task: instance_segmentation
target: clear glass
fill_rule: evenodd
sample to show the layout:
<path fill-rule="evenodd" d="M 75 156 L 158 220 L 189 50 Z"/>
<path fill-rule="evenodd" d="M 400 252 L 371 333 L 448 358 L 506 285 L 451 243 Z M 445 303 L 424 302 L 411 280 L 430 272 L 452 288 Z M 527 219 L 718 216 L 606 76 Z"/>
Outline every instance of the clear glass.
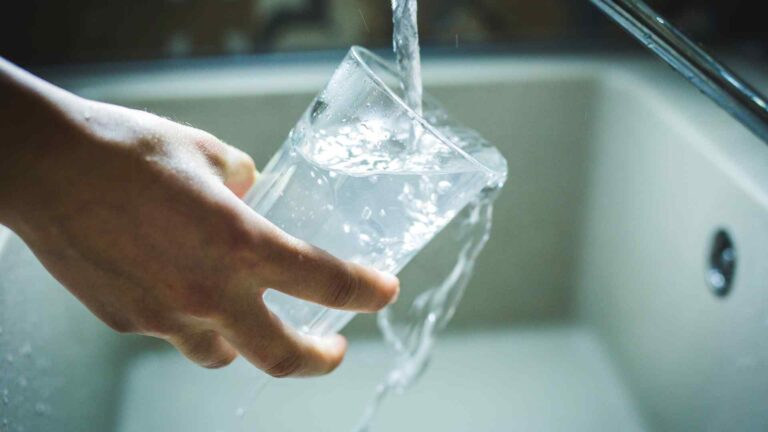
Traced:
<path fill-rule="evenodd" d="M 385 61 L 363 48 L 353 46 L 324 88 L 301 117 L 285 142 L 268 164 L 245 200 L 251 207 L 287 233 L 324 249 L 337 257 L 393 273 L 400 271 L 458 212 L 479 195 L 484 188 L 500 185 L 506 176 L 506 163 L 500 153 L 472 131 L 449 123 L 447 115 L 430 98 L 425 98 L 425 115 L 421 117 L 403 103 L 399 89 L 400 76 Z M 353 317 L 355 313 L 333 310 L 268 289 L 263 297 L 269 308 L 285 322 L 302 332 L 321 335 L 337 332 Z"/>

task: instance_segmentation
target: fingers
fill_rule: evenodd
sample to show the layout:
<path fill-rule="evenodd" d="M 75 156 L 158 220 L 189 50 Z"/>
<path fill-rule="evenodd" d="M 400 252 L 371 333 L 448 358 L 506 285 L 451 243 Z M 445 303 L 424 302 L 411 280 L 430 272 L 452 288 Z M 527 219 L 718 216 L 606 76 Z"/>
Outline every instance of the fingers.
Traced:
<path fill-rule="evenodd" d="M 167 340 L 189 359 L 201 366 L 208 368 L 218 368 L 226 366 L 233 362 L 237 356 L 237 351 L 225 340 L 214 331 L 206 330 L 184 335 L 167 337 Z"/>
<path fill-rule="evenodd" d="M 302 376 L 313 376 L 326 374 L 334 370 L 341 363 L 346 349 L 346 340 L 341 336 L 322 338 L 302 335 L 284 325 L 275 315 L 268 311 L 259 294 L 252 291 L 244 290 L 237 296 L 233 296 L 224 314 L 226 318 L 220 325 L 219 331 L 242 355 L 258 368 L 275 377 Z"/>
<path fill-rule="evenodd" d="M 323 250 L 291 237 L 284 233 L 277 236 L 274 244 L 270 245 L 273 264 L 272 278 L 268 282 L 268 286 L 290 295 L 333 308 L 362 312 L 373 312 L 381 309 L 395 300 L 399 291 L 399 282 L 397 278 L 374 269 L 338 259 Z"/>

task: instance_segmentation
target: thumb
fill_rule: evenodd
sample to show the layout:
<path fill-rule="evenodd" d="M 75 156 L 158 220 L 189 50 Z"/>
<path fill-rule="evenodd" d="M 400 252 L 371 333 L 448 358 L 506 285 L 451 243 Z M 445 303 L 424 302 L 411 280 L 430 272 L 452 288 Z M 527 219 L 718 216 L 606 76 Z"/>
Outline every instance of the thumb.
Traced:
<path fill-rule="evenodd" d="M 255 182 L 258 175 L 254 162 L 250 156 L 244 152 L 234 147 L 225 144 L 226 148 L 226 160 L 223 172 L 224 185 L 239 197 L 242 198 Z"/>

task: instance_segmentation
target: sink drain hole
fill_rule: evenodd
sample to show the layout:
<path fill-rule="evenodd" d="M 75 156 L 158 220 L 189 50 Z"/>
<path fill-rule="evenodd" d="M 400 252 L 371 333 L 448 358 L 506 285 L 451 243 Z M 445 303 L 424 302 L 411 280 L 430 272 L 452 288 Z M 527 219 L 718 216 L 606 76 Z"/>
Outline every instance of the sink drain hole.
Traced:
<path fill-rule="evenodd" d="M 736 267 L 736 252 L 734 244 L 728 232 L 723 229 L 719 229 L 714 235 L 711 241 L 708 263 L 707 276 L 707 282 L 712 293 L 719 297 L 724 297 L 730 292 L 732 285 Z"/>

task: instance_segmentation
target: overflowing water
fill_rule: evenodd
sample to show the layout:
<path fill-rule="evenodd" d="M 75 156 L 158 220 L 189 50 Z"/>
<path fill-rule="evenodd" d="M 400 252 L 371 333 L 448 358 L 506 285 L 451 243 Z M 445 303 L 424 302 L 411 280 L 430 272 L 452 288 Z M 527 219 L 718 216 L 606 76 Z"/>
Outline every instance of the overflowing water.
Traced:
<path fill-rule="evenodd" d="M 484 193 L 471 203 L 457 216 L 455 232 L 450 250 L 455 251 L 454 266 L 442 279 L 437 281 L 416 295 L 413 301 L 396 311 L 394 307 L 388 308 L 378 314 L 378 323 L 385 339 L 396 351 L 395 365 L 375 390 L 373 398 L 365 410 L 356 430 L 360 432 L 369 430 L 372 421 L 381 403 L 390 392 L 401 393 L 411 386 L 426 369 L 438 331 L 445 327 L 455 311 L 472 274 L 475 262 L 490 236 L 492 209 L 492 202 L 498 189 L 487 189 Z"/>

